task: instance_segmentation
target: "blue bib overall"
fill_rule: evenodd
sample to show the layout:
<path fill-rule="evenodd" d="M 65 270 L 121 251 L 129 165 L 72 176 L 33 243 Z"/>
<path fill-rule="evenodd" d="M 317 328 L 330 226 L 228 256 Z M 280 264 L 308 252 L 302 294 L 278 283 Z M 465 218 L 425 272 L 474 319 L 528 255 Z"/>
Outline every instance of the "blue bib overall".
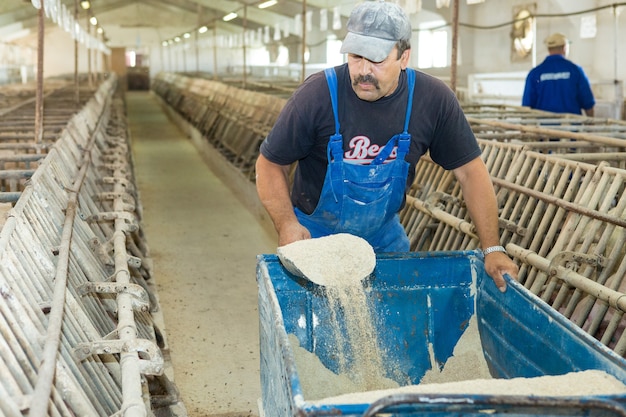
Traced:
<path fill-rule="evenodd" d="M 398 213 L 404 199 L 409 163 L 404 159 L 410 148 L 411 137 L 408 131 L 416 73 L 411 69 L 406 69 L 409 93 L 403 132 L 393 136 L 369 165 L 345 163 L 343 159 L 343 141 L 338 117 L 337 94 L 337 78 L 333 68 L 325 70 L 335 121 L 335 134 L 330 137 L 327 149 L 328 159 L 328 166 L 318 205 L 312 214 L 308 215 L 296 208 L 295 212 L 299 220 L 310 232 L 313 238 L 339 233 L 349 233 L 363 238 L 369 242 L 376 252 L 405 252 L 409 250 L 409 242 L 403 227 L 400 223 Z M 396 158 L 385 163 L 395 147 L 397 150 Z"/>

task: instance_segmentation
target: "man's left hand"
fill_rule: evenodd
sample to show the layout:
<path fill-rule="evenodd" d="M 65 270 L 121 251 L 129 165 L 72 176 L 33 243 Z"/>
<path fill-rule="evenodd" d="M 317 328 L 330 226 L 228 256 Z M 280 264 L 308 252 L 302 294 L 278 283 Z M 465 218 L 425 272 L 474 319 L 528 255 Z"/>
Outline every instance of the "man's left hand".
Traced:
<path fill-rule="evenodd" d="M 506 283 L 503 276 L 504 274 L 508 274 L 515 279 L 517 279 L 519 270 L 518 266 L 510 259 L 508 255 L 502 252 L 493 252 L 486 255 L 484 261 L 485 269 L 488 274 L 494 281 L 499 290 L 502 292 L 506 292 Z"/>

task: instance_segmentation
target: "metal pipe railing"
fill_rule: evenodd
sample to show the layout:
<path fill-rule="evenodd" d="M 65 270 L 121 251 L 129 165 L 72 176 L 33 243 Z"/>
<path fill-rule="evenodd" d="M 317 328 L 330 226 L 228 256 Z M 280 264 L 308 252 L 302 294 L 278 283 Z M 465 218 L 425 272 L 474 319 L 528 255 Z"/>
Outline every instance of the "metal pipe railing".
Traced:
<path fill-rule="evenodd" d="M 58 261 L 54 281 L 54 289 L 45 342 L 36 385 L 33 392 L 29 416 L 36 417 L 45 417 L 48 413 L 48 400 L 51 394 L 57 363 L 65 306 L 65 299 L 67 288 L 71 247 L 78 202 L 78 195 L 90 167 L 90 150 L 95 142 L 95 134 L 90 138 L 84 151 L 80 168 L 71 188 L 67 189 L 67 205 L 65 209 L 65 217 L 59 247 Z M 102 126 L 104 118 L 100 117 L 96 125 L 96 131 Z"/>
<path fill-rule="evenodd" d="M 0 309 L 0 415 L 77 415 L 86 416 L 122 414 L 130 416 L 152 415 L 152 390 L 157 389 L 159 407 L 177 404 L 179 413 L 182 409 L 176 393 L 169 395 L 162 394 L 176 388 L 162 375 L 164 364 L 149 311 L 158 311 L 156 298 L 144 281 L 151 278 L 147 248 L 141 237 L 133 179 L 123 101 L 112 99 L 116 80 L 110 79 L 102 85 L 85 107 L 70 120 L 54 143 L 43 143 L 40 148 L 48 153 L 37 158 L 6 157 L 6 164 L 38 163 L 37 169 L 22 168 L 20 172 L 30 171 L 25 188 L 14 195 L 15 207 L 11 209 L 0 233 L 0 291 L 3 297 Z M 35 149 L 31 143 L 3 143 L 2 149 L 27 152 Z M 0 169 L 0 177 L 12 178 L 12 171 Z"/>

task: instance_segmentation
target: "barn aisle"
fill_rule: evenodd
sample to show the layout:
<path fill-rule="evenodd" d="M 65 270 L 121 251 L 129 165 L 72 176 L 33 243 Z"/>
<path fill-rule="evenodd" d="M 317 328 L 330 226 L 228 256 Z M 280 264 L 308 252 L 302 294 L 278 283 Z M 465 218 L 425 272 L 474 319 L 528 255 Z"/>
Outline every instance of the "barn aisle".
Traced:
<path fill-rule="evenodd" d="M 237 417 L 258 415 L 257 400 L 260 396 L 257 291 L 255 276 L 256 254 L 275 252 L 275 242 L 231 192 L 208 168 L 185 135 L 169 120 L 151 93 L 130 91 L 126 96 L 136 178 L 143 210 L 142 223 L 154 265 L 154 272 L 174 374 L 173 378 L 190 417 L 222 416 Z"/>

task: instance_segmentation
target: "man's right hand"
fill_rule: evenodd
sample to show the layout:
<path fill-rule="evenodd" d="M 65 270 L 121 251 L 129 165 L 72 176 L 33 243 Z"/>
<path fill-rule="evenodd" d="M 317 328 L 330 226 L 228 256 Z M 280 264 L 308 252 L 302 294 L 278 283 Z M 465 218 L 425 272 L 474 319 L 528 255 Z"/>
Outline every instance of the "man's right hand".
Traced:
<path fill-rule="evenodd" d="M 305 227 L 301 225 L 298 221 L 293 221 L 286 224 L 281 225 L 280 229 L 278 233 L 278 246 L 283 246 L 293 242 L 301 240 L 310 239 L 311 237 L 309 230 Z"/>
<path fill-rule="evenodd" d="M 301 225 L 296 216 L 294 210 L 290 197 L 289 184 L 289 178 L 290 166 L 286 165 L 284 166 L 273 163 L 260 154 L 256 163 L 256 185 L 258 194 L 261 202 L 271 218 L 278 236 L 278 246 L 282 246 L 296 241 L 310 238 L 310 232 L 305 227 Z"/>

